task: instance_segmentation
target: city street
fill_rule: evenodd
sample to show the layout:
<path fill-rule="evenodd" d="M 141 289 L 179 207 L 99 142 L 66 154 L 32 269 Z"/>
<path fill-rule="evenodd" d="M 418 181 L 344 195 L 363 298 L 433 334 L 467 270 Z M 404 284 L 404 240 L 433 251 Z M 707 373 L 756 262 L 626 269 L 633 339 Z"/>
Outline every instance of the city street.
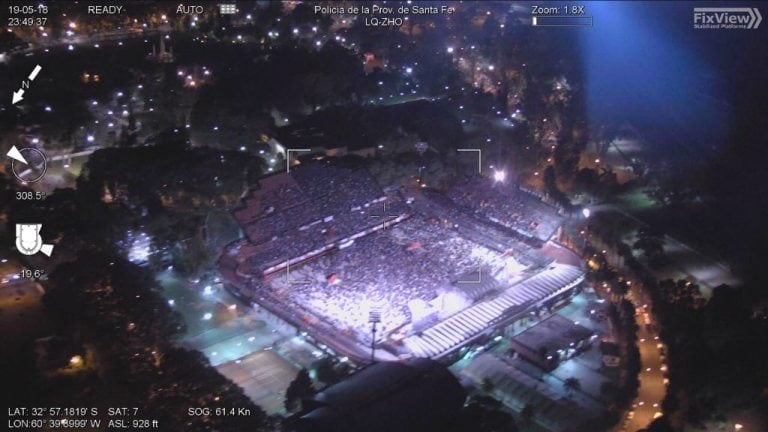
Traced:
<path fill-rule="evenodd" d="M 655 418 L 661 415 L 661 404 L 666 394 L 665 359 L 663 352 L 664 348 L 659 339 L 654 319 L 650 311 L 650 304 L 644 292 L 634 285 L 629 295 L 637 310 L 636 321 L 639 327 L 638 334 L 638 347 L 640 352 L 642 369 L 639 376 L 640 384 L 638 391 L 638 396 L 634 402 L 633 407 L 626 416 L 621 428 L 622 432 L 633 432 L 646 427 Z"/>

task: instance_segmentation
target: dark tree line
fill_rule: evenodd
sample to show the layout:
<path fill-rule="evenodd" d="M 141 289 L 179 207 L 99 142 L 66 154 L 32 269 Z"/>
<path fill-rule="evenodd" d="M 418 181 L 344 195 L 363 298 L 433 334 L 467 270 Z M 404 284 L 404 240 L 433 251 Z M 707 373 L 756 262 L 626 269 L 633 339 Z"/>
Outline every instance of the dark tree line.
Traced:
<path fill-rule="evenodd" d="M 100 407 L 110 404 L 121 403 L 139 407 L 144 414 L 159 421 L 165 430 L 267 430 L 267 416 L 243 394 L 242 390 L 217 372 L 199 352 L 188 351 L 175 345 L 172 339 L 184 328 L 180 318 L 160 295 L 160 289 L 150 272 L 113 255 L 82 251 L 74 261 L 59 265 L 49 278 L 48 291 L 43 298 L 47 312 L 59 329 L 60 334 L 91 350 L 91 376 L 84 377 L 86 386 L 58 385 L 50 388 L 45 397 L 52 403 L 63 400 Z M 186 411 L 191 407 L 225 408 L 240 407 L 250 409 L 252 416 L 189 416 Z M 51 383 L 40 382 L 41 387 Z"/>
<path fill-rule="evenodd" d="M 206 224 L 211 212 L 227 211 L 239 204 L 241 195 L 263 172 L 263 160 L 247 153 L 206 148 L 188 147 L 188 137 L 183 129 L 170 129 L 157 135 L 154 146 L 103 149 L 94 153 L 89 160 L 78 183 L 78 194 L 86 194 L 85 201 L 108 207 L 120 207 L 126 210 L 124 214 L 130 218 L 130 224 L 121 225 L 145 229 L 152 237 L 154 250 L 163 252 L 153 256 L 152 262 L 158 264 L 161 256 L 168 255 L 179 270 L 186 274 L 194 274 L 209 264 L 216 257 L 205 233 L 207 228 L 213 228 L 214 241 L 220 240 L 215 228 L 227 222 Z M 111 203 L 107 206 L 100 202 L 109 195 Z M 213 246 L 221 247 L 220 242 Z"/>

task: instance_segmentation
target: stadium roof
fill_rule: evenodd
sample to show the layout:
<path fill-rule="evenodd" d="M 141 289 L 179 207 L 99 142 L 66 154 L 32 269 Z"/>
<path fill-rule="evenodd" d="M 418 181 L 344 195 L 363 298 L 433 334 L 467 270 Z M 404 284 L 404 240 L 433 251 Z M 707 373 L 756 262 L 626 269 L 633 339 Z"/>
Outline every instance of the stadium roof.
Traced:
<path fill-rule="evenodd" d="M 411 335 L 404 339 L 404 343 L 415 355 L 439 357 L 464 344 L 469 340 L 481 334 L 487 329 L 499 321 L 525 311 L 530 305 L 540 303 L 574 287 L 583 281 L 585 275 L 578 267 L 562 264 L 553 264 L 546 270 L 507 289 L 495 298 L 480 302 L 419 333 Z"/>

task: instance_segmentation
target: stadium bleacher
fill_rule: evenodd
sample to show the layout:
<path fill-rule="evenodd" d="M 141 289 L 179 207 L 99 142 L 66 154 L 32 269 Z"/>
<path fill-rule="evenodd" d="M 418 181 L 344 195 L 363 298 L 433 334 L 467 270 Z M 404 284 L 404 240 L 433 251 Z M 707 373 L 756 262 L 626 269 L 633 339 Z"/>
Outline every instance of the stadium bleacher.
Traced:
<path fill-rule="evenodd" d="M 495 182 L 485 177 L 479 176 L 471 176 L 459 182 L 447 192 L 448 197 L 460 207 L 490 221 L 516 231 L 524 236 L 545 241 L 550 239 L 556 230 L 562 223 L 563 219 L 558 213 L 556 208 L 519 189 L 513 185 Z"/>

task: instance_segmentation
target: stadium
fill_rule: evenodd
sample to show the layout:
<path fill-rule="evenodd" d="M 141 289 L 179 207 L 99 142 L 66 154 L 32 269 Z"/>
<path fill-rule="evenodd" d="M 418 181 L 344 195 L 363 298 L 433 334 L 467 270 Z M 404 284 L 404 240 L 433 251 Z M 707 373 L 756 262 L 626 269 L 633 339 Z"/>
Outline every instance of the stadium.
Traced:
<path fill-rule="evenodd" d="M 230 291 L 311 338 L 336 354 L 358 362 L 424 357 L 439 359 L 451 356 L 467 345 L 492 337 L 498 330 L 531 313 L 549 313 L 576 292 L 585 276 L 575 255 L 554 243 L 564 218 L 556 208 L 518 187 L 476 175 L 462 180 L 446 191 L 412 187 L 384 191 L 368 171 L 336 159 L 310 162 L 262 179 L 233 214 L 245 237 L 227 246 L 218 263 Z"/>

